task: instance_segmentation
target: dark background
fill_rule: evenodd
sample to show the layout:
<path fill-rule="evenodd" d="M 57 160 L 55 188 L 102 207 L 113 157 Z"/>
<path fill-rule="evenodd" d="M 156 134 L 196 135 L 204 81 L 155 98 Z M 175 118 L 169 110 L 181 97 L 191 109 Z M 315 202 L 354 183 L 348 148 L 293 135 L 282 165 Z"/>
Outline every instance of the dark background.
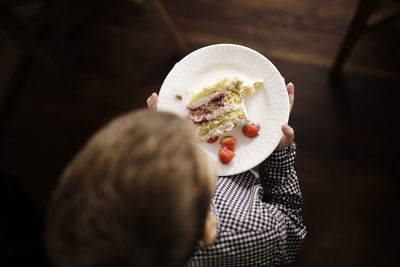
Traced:
<path fill-rule="evenodd" d="M 343 69 L 341 82 L 333 84 L 329 78 L 330 68 L 359 1 L 355 0 L 322 1 L 318 0 L 217 0 L 161 0 L 188 45 L 189 52 L 206 45 L 218 43 L 237 43 L 258 50 L 273 62 L 285 78 L 295 84 L 296 98 L 290 122 L 295 129 L 298 148 L 296 166 L 304 199 L 303 217 L 309 233 L 297 259 L 291 266 L 398 266 L 399 232 L 397 217 L 400 168 L 398 135 L 400 87 L 400 20 L 361 35 Z M 145 106 L 145 100 L 153 91 L 157 92 L 169 71 L 182 56 L 165 26 L 154 13 L 129 1 L 78 1 L 71 1 L 33 37 L 48 56 L 50 61 L 40 60 L 40 53 L 32 58 L 20 44 L 2 29 L 0 19 L 0 96 L 2 113 L 0 129 L 0 168 L 21 184 L 32 198 L 39 211 L 39 219 L 63 168 L 89 137 L 100 127 L 116 115 Z M 15 258 L 40 261 L 40 236 L 26 234 L 15 242 L 8 241 L 0 246 L 0 260 Z M 36 3 L 16 6 L 12 10 L 28 26 L 44 5 L 40 1 Z M 381 2 L 373 18 L 398 10 L 399 5 L 390 0 Z M 19 214 L 26 224 L 30 224 L 32 216 Z M 16 201 L 5 202 L 9 208 Z M 23 213 L 25 208 L 18 208 L 19 213 Z"/>

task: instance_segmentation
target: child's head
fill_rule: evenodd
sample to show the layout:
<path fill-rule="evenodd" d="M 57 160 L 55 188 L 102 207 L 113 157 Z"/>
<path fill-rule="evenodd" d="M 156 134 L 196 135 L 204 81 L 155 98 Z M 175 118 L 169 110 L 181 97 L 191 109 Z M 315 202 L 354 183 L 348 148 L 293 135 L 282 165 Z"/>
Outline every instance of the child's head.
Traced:
<path fill-rule="evenodd" d="M 193 251 L 197 243 L 202 237 L 210 200 L 214 189 L 216 176 L 214 167 L 205 154 L 197 146 L 192 133 L 185 121 L 171 114 L 141 110 L 117 118 L 93 136 L 67 167 L 62 175 L 60 182 L 53 195 L 48 212 L 46 237 L 48 249 L 51 258 L 57 266 L 176 266 L 183 265 Z"/>

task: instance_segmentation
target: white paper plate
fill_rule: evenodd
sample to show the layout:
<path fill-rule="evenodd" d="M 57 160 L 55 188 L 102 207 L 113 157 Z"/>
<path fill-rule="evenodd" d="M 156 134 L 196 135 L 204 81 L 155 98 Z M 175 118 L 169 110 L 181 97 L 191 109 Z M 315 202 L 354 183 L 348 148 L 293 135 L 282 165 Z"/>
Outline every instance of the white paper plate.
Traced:
<path fill-rule="evenodd" d="M 218 44 L 205 47 L 192 52 L 175 65 L 164 81 L 159 94 L 158 111 L 171 112 L 185 118 L 187 114 L 186 105 L 193 92 L 200 90 L 205 86 L 212 85 L 224 77 L 237 77 L 245 82 L 251 83 L 257 80 L 263 80 L 263 86 L 256 91 L 253 95 L 245 97 L 245 104 L 251 120 L 261 126 L 260 135 L 250 140 L 242 134 L 240 126 L 225 135 L 233 135 L 237 140 L 235 152 L 236 156 L 229 165 L 222 165 L 218 158 L 218 151 L 220 147 L 219 141 L 213 144 L 205 142 L 199 142 L 200 147 L 206 151 L 216 162 L 218 176 L 232 175 L 246 171 L 256 166 L 269 156 L 274 150 L 282 137 L 281 126 L 289 121 L 289 101 L 287 91 L 282 76 L 273 64 L 266 58 L 254 50 L 243 46 L 230 44 Z M 176 98 L 177 93 L 183 97 L 182 101 Z M 194 134 L 197 127 L 193 125 Z"/>

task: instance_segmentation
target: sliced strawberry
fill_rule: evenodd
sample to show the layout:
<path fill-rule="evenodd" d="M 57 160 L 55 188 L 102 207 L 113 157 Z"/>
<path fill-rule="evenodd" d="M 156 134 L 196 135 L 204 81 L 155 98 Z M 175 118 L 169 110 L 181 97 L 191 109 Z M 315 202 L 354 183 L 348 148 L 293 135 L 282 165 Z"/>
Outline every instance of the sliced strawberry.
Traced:
<path fill-rule="evenodd" d="M 220 141 L 221 146 L 225 147 L 232 151 L 234 151 L 235 150 L 236 140 L 233 136 L 227 136 L 223 137 Z"/>
<path fill-rule="evenodd" d="M 220 160 L 222 164 L 229 164 L 231 161 L 235 156 L 235 152 L 225 147 L 221 147 L 218 154 Z"/>
<path fill-rule="evenodd" d="M 242 128 L 242 131 L 245 136 L 249 138 L 253 138 L 257 136 L 259 134 L 260 126 L 259 126 L 255 124 L 248 124 Z"/>
<path fill-rule="evenodd" d="M 208 143 L 214 143 L 218 140 L 219 136 L 214 136 L 216 137 L 212 137 L 207 140 Z"/>

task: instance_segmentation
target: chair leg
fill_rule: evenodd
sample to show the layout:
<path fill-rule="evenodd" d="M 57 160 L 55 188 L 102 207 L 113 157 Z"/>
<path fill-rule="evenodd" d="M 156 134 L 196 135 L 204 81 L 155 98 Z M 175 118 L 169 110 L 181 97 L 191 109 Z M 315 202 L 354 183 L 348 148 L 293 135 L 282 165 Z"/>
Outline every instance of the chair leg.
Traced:
<path fill-rule="evenodd" d="M 25 50 L 29 52 L 36 61 L 42 64 L 52 70 L 56 70 L 55 64 L 52 59 L 38 42 L 32 37 L 30 35 L 27 28 L 22 24 L 18 18 L 14 13 L 11 8 L 5 7 L 0 7 L 0 24 L 5 31 L 8 35 L 10 37 L 22 46 Z"/>
<path fill-rule="evenodd" d="M 187 44 L 183 37 L 168 14 L 168 13 L 162 3 L 158 0 L 148 0 L 143 2 L 148 5 L 148 6 L 150 10 L 151 10 L 155 13 L 155 17 L 159 17 L 161 19 L 162 23 L 167 29 L 170 34 L 183 55 L 186 55 L 189 51 Z"/>
<path fill-rule="evenodd" d="M 35 36 L 41 32 L 45 26 L 49 24 L 50 21 L 59 16 L 62 15 L 63 11 L 66 10 L 69 3 L 68 0 L 46 0 L 43 6 L 40 11 L 33 19 L 28 22 L 29 26 L 28 27 L 28 31 L 31 36 Z"/>
<path fill-rule="evenodd" d="M 345 61 L 349 55 L 353 46 L 358 38 L 363 32 L 366 28 L 367 22 L 371 14 L 377 6 L 378 0 L 360 0 L 358 7 L 351 23 L 343 40 L 332 67 L 330 72 L 331 80 L 335 81 L 339 79 L 341 70 L 343 65 Z"/>
<path fill-rule="evenodd" d="M 0 146 L 2 145 L 3 139 L 9 118 L 13 110 L 15 104 L 22 88 L 24 84 L 25 79 L 30 67 L 31 59 L 28 53 L 23 53 L 20 58 L 18 63 L 11 77 L 8 82 L 8 86 L 6 87 L 0 103 Z"/>

